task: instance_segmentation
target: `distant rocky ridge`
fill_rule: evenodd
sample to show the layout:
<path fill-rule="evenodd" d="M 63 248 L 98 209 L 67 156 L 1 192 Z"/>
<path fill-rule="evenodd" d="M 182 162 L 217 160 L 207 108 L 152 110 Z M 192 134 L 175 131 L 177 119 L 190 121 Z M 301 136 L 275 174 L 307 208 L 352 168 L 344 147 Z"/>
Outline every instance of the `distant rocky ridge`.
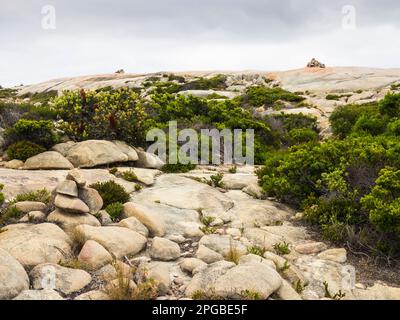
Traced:
<path fill-rule="evenodd" d="M 264 78 L 278 82 L 285 89 L 292 91 L 302 91 L 308 90 L 316 93 L 323 92 L 342 92 L 358 90 L 379 90 L 388 87 L 392 84 L 400 81 L 400 69 L 384 69 L 357 67 L 328 67 L 324 68 L 307 68 L 285 71 L 270 72 L 264 71 L 204 71 L 174 72 L 174 74 L 187 77 L 188 82 L 191 78 L 202 77 L 210 77 L 220 74 L 224 74 L 228 76 L 228 82 L 237 89 L 241 86 L 247 86 L 258 82 Z M 74 77 L 55 79 L 40 83 L 20 87 L 16 87 L 21 95 L 28 93 L 56 90 L 60 92 L 64 90 L 84 89 L 89 90 L 110 86 L 115 88 L 122 87 L 138 87 L 144 81 L 150 77 L 165 74 L 169 74 L 172 72 L 160 72 L 149 74 L 137 74 L 121 73 L 94 75 Z"/>

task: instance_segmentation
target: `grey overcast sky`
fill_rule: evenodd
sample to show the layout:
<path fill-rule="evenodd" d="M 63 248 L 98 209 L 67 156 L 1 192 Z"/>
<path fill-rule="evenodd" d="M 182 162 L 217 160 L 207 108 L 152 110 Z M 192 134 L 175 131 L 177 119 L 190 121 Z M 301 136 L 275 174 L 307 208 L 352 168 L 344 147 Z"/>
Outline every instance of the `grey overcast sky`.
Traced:
<path fill-rule="evenodd" d="M 310 58 L 315 57 L 330 66 L 400 67 L 400 4 L 399 0 L 245 0 L 38 0 L 0 0 L 0 85 L 8 86 L 33 83 L 61 77 L 114 72 L 122 67 L 127 72 L 183 71 L 188 70 L 283 70 L 303 67 Z M 55 29 L 44 29 L 42 25 L 48 26 L 53 20 L 51 15 L 41 13 L 46 4 L 55 7 Z M 343 6 L 355 7 L 355 21 L 351 11 L 343 12 Z"/>

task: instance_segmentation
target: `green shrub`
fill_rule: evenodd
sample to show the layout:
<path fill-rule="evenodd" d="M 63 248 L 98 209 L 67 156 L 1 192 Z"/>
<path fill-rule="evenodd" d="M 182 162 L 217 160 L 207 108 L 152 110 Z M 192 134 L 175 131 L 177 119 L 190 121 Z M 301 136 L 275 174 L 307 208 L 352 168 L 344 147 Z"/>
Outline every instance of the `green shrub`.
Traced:
<path fill-rule="evenodd" d="M 129 195 L 122 186 L 115 182 L 111 180 L 110 181 L 102 182 L 98 182 L 94 184 L 93 184 L 89 187 L 96 189 L 99 193 L 103 200 L 103 208 L 105 208 L 109 205 L 117 202 L 121 203 L 125 203 L 129 201 L 130 197 Z"/>
<path fill-rule="evenodd" d="M 285 242 L 281 242 L 273 245 L 273 249 L 275 250 L 276 254 L 281 255 L 281 256 L 284 255 L 290 254 L 291 250 L 289 248 L 289 244 Z"/>
<path fill-rule="evenodd" d="M 400 170 L 392 168 L 383 168 L 381 171 L 375 185 L 370 193 L 361 199 L 361 203 L 363 207 L 369 214 L 369 218 L 372 224 L 380 230 L 384 232 L 393 233 L 398 236 L 400 236 Z"/>
<path fill-rule="evenodd" d="M 188 83 L 182 86 L 182 90 L 206 90 L 215 89 L 224 90 L 226 87 L 226 78 L 228 78 L 224 75 L 217 75 L 211 78 L 201 78 Z"/>
<path fill-rule="evenodd" d="M 340 138 L 344 138 L 351 133 L 352 130 L 359 117 L 364 110 L 364 108 L 360 106 L 352 105 L 347 106 L 343 106 L 339 107 L 332 113 L 330 117 L 330 121 L 332 129 L 333 134 Z"/>
<path fill-rule="evenodd" d="M 400 136 L 400 119 L 397 119 L 390 123 L 389 123 L 388 127 L 389 133 L 393 134 L 397 136 Z"/>
<path fill-rule="evenodd" d="M 263 257 L 263 256 L 266 251 L 267 250 L 263 247 L 255 245 L 248 247 L 247 250 L 248 253 L 251 254 L 257 255 Z"/>
<path fill-rule="evenodd" d="M 7 138 L 13 141 L 28 140 L 39 145 L 49 148 L 55 144 L 59 142 L 59 138 L 55 132 L 53 122 L 49 120 L 35 120 L 19 119 L 7 132 Z"/>
<path fill-rule="evenodd" d="M 127 181 L 132 182 L 137 181 L 138 179 L 138 178 L 134 171 L 132 170 L 126 170 L 128 171 L 123 171 L 122 174 L 122 178 Z"/>
<path fill-rule="evenodd" d="M 313 130 L 306 128 L 302 129 L 293 129 L 289 132 L 287 136 L 287 140 L 289 141 L 290 145 L 294 145 L 306 143 L 311 142 L 316 142 L 318 139 L 318 134 Z"/>
<path fill-rule="evenodd" d="M 400 94 L 394 94 L 388 93 L 385 97 L 379 104 L 379 109 L 381 113 L 381 114 L 390 116 L 391 117 L 399 117 L 400 115 Z"/>
<path fill-rule="evenodd" d="M 367 133 L 373 135 L 378 135 L 384 133 L 386 129 L 386 120 L 380 116 L 379 115 L 363 114 L 358 119 L 354 126 L 353 131 L 358 132 Z"/>
<path fill-rule="evenodd" d="M 185 173 L 195 169 L 197 165 L 193 164 L 189 163 L 190 164 L 183 164 L 179 163 L 177 164 L 165 164 L 162 168 L 161 170 L 166 173 Z"/>
<path fill-rule="evenodd" d="M 223 173 L 217 173 L 216 175 L 212 175 L 210 178 L 209 184 L 214 187 L 218 187 L 223 188 L 224 184 L 223 184 L 222 180 L 224 176 Z"/>
<path fill-rule="evenodd" d="M 278 87 L 276 88 L 269 88 L 262 86 L 256 86 L 254 87 L 250 87 L 247 91 L 245 95 L 242 99 L 245 104 L 250 104 L 251 106 L 258 107 L 265 105 L 272 107 L 275 103 L 279 100 L 290 102 L 302 102 L 305 98 L 290 92 Z"/>
<path fill-rule="evenodd" d="M 4 195 L 1 191 L 3 190 L 4 186 L 3 184 L 0 184 L 0 207 L 2 206 L 5 200 L 5 196 Z"/>
<path fill-rule="evenodd" d="M 326 100 L 335 100 L 337 101 L 344 97 L 349 97 L 352 95 L 350 94 L 345 94 L 339 95 L 333 94 L 329 94 L 326 96 Z"/>
<path fill-rule="evenodd" d="M 49 191 L 47 189 L 43 188 L 38 190 L 21 194 L 17 195 L 10 203 L 14 203 L 18 202 L 27 201 L 41 202 L 47 204 L 49 204 L 51 199 L 51 195 Z"/>
<path fill-rule="evenodd" d="M 114 202 L 116 203 L 109 204 L 105 209 L 105 211 L 109 214 L 113 221 L 115 221 L 119 219 L 122 215 L 123 208 L 123 204 L 119 202 Z"/>
<path fill-rule="evenodd" d="M 47 150 L 43 147 L 29 141 L 19 141 L 9 146 L 7 150 L 7 154 L 10 159 L 10 160 L 15 159 L 26 161 L 26 159 L 46 151 Z"/>
<path fill-rule="evenodd" d="M 16 208 L 15 206 L 9 205 L 5 210 L 1 211 L 0 218 L 0 225 L 2 225 L 10 221 L 10 220 L 14 222 L 16 220 L 20 218 L 24 215 L 24 212 Z"/>

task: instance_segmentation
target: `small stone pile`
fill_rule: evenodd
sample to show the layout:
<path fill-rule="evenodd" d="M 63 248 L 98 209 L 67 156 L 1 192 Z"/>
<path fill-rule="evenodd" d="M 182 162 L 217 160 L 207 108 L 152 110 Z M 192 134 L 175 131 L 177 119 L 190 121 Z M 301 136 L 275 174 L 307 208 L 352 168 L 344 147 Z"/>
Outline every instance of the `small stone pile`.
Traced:
<path fill-rule="evenodd" d="M 322 63 L 318 61 L 314 58 L 312 58 L 312 59 L 307 65 L 308 68 L 326 68 L 325 64 Z"/>
<path fill-rule="evenodd" d="M 89 213 L 94 215 L 100 211 L 103 205 L 103 201 L 97 190 L 84 186 L 86 185 L 86 181 L 78 169 L 72 169 L 68 174 L 65 181 L 61 182 L 57 187 L 54 202 L 55 207 L 60 210 L 68 213 L 83 214 L 87 214 Z"/>

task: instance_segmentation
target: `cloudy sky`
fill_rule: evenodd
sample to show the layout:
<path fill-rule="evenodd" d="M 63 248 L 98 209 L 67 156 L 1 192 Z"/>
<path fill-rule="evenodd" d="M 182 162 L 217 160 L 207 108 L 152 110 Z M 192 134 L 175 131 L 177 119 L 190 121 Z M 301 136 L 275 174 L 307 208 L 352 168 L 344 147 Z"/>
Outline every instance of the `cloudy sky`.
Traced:
<path fill-rule="evenodd" d="M 0 85 L 8 86 L 33 83 L 60 77 L 114 72 L 121 68 L 133 73 L 141 72 L 199 70 L 283 70 L 303 67 L 312 56 L 331 66 L 400 67 L 400 4 L 398 0 L 275 0 L 111 0 L 0 0 Z M 47 9 L 47 5 L 55 9 L 55 16 Z"/>

